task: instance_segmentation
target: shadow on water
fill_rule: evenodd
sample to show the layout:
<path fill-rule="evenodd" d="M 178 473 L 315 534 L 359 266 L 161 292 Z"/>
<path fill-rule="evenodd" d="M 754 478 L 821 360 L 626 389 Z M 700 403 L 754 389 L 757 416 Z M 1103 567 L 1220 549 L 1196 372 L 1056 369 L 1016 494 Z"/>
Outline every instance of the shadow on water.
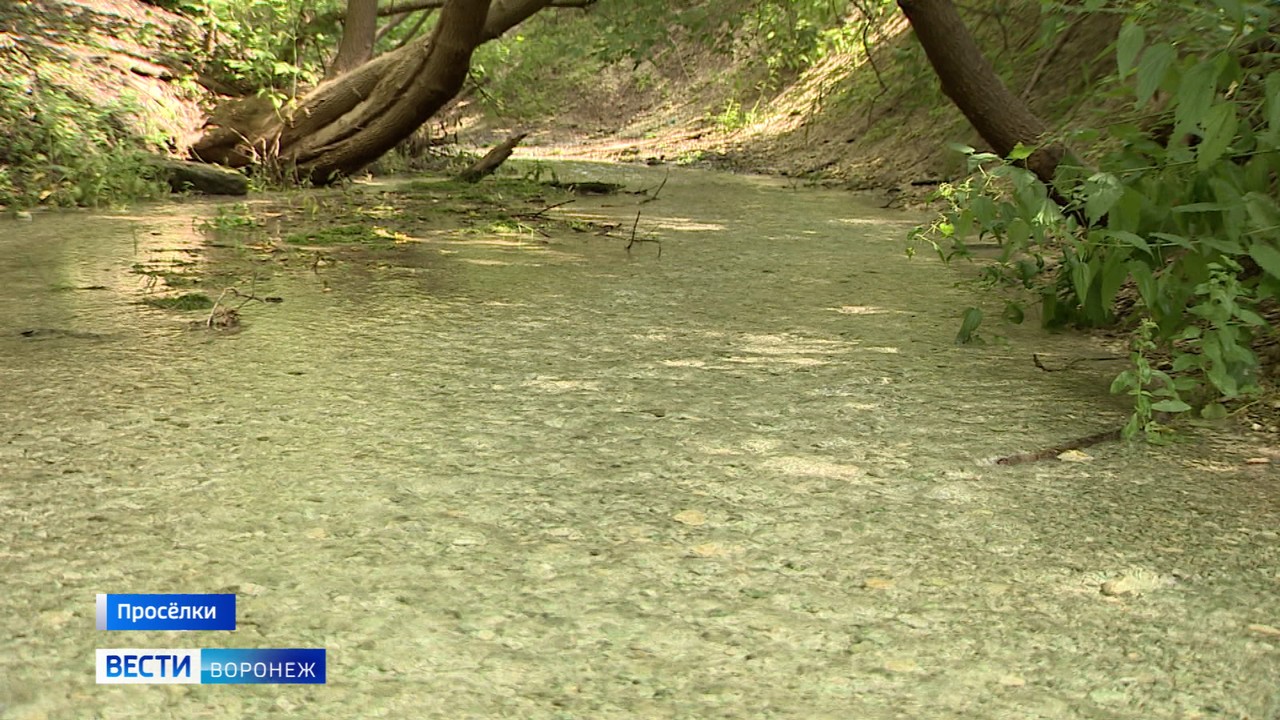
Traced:
<path fill-rule="evenodd" d="M 3 579 L 0 713 L 7 717 L 251 717 L 274 709 L 308 716 L 495 717 L 1275 717 L 1280 666 L 1280 502 L 1272 469 L 1244 467 L 1230 442 L 1204 435 L 1167 448 L 1097 447 L 1094 462 L 991 467 L 980 459 L 1050 444 L 1119 423 L 1125 408 L 1105 393 L 1113 367 L 1044 374 L 1028 361 L 1032 351 L 1066 359 L 1100 352 L 1088 339 L 1011 327 L 1006 342 L 961 349 L 953 345 L 959 311 L 976 300 L 949 267 L 901 251 L 914 218 L 869 207 L 842 193 L 709 173 L 554 163 L 556 175 L 662 188 L 658 202 L 627 195 L 580 199 L 554 212 L 619 225 L 611 238 L 574 232 L 552 238 L 441 234 L 320 264 L 259 262 L 253 291 L 284 302 L 244 305 L 240 332 L 209 332 L 146 304 L 150 271 L 201 272 L 206 293 L 247 282 L 243 251 L 208 247 L 194 225 L 217 211 L 205 202 L 154 206 L 127 215 L 47 214 L 0 230 L 0 573 Z M 116 647 L 328 647 L 330 685 L 308 690 L 93 687 L 93 648 Z M 232 635 L 133 634 L 126 639 L 93 631 L 95 592 L 216 592 L 240 595 L 240 628 Z M 637 235 L 658 241 L 624 248 L 637 211 Z"/>

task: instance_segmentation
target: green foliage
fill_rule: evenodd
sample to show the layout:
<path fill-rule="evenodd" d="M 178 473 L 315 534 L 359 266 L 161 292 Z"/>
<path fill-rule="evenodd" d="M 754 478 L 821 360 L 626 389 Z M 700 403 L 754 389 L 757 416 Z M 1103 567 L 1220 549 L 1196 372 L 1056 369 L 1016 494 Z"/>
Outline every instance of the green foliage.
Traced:
<path fill-rule="evenodd" d="M 713 117 L 713 121 L 718 128 L 724 131 L 736 131 L 751 125 L 759 121 L 759 103 L 746 111 L 737 100 L 730 98 L 726 102 L 722 111 Z"/>
<path fill-rule="evenodd" d="M 267 96 L 279 107 L 302 86 L 313 85 L 323 74 L 323 63 L 341 35 L 336 20 L 345 3 L 303 0 L 189 0 L 182 4 L 182 11 L 196 20 L 204 37 L 209 72 L 225 77 L 230 84 Z"/>
<path fill-rule="evenodd" d="M 536 16 L 528 22 L 530 33 L 519 32 L 480 47 L 473 56 L 471 78 L 473 84 L 486 88 L 482 98 L 490 112 L 506 117 L 526 118 L 552 115 L 565 98 L 577 97 L 582 87 L 592 82 L 591 77 L 602 69 L 593 59 L 582 55 L 583 44 L 589 42 L 591 27 L 575 23 L 562 23 L 555 16 L 544 17 Z"/>
<path fill-rule="evenodd" d="M 248 205 L 241 203 L 230 205 L 219 205 L 216 214 L 212 219 L 201 221 L 200 229 L 207 231 L 218 231 L 239 230 L 257 227 L 262 224 L 252 213 Z"/>
<path fill-rule="evenodd" d="M 167 191 L 167 187 L 157 181 L 155 169 L 147 163 L 143 143 L 135 139 L 129 128 L 133 107 L 127 101 L 95 105 L 60 88 L 32 77 L 16 78 L 0 73 L 0 207 L 23 208 L 41 204 L 61 206 L 90 206 L 113 205 L 137 198 L 151 197 Z"/>
<path fill-rule="evenodd" d="M 1258 391 L 1258 366 L 1249 344 L 1262 333 L 1274 332 L 1262 315 L 1280 299 L 1280 65 L 1276 55 L 1264 49 L 1280 12 L 1272 3 L 1222 0 L 1207 8 L 1197 3 L 1170 3 L 1156 8 L 1166 14 L 1176 5 L 1188 34 L 1175 40 L 1156 37 L 1142 23 L 1154 9 L 1136 2 L 1116 42 L 1116 93 L 1126 93 L 1148 122 L 1124 122 L 1067 138 L 1075 145 L 1107 148 L 1094 169 L 1063 165 L 1054 186 L 1069 202 L 1060 209 L 1043 183 L 1018 165 L 1033 149 L 1020 147 L 1005 159 L 963 148 L 974 176 L 939 191 L 948 206 L 937 221 L 913 234 L 914 241 L 930 243 L 944 259 L 968 255 L 968 238 L 988 236 L 1000 244 L 1001 254 L 988 279 L 995 285 L 1038 297 L 1046 326 L 1094 327 L 1113 323 L 1117 297 L 1125 287 L 1137 302 L 1133 316 L 1139 323 L 1133 366 L 1118 378 L 1112 389 L 1135 397 L 1135 414 L 1128 431 L 1152 430 L 1152 411 L 1178 413 L 1198 405 L 1205 416 L 1221 415 L 1223 402 Z M 1172 377 L 1152 368 L 1147 358 L 1157 351 L 1171 356 Z"/>
<path fill-rule="evenodd" d="M 1155 417 L 1155 413 L 1177 413 L 1191 410 L 1190 406 L 1180 399 L 1174 379 L 1164 372 L 1152 367 L 1150 355 L 1159 348 L 1152 338 L 1158 327 L 1149 320 L 1144 320 L 1132 339 L 1130 356 L 1131 367 L 1120 373 L 1111 384 L 1112 394 L 1125 394 L 1133 397 L 1134 411 L 1123 429 L 1122 434 L 1125 439 L 1132 439 L 1141 432 L 1150 437 L 1164 429 Z"/>
<path fill-rule="evenodd" d="M 824 28 L 840 20 L 846 8 L 846 3 L 816 1 L 796 2 L 789 0 L 767 0 L 754 4 L 753 11 L 744 15 L 742 31 L 754 41 L 747 45 L 756 57 L 761 57 L 770 74 L 770 80 L 783 73 L 795 73 L 807 67 L 817 59 Z"/>
<path fill-rule="evenodd" d="M 529 20 L 516 33 L 480 47 L 473 58 L 472 79 L 484 88 L 482 100 L 490 111 L 506 117 L 539 117 L 563 109 L 564 99 L 580 97 L 583 88 L 599 85 L 607 69 L 618 65 L 637 92 L 661 92 L 666 77 L 687 81 L 697 76 L 697 60 L 705 54 L 722 56 L 733 61 L 734 76 L 721 78 L 721 85 L 737 95 L 744 91 L 758 95 L 773 89 L 830 53 L 857 53 L 872 41 L 865 31 L 896 12 L 894 0 L 778 0 L 678 0 L 665 4 L 661 13 L 647 0 L 611 0 L 591 6 L 587 12 L 543 11 Z M 732 129 L 740 127 L 745 115 L 739 105 L 732 112 L 712 119 Z"/>

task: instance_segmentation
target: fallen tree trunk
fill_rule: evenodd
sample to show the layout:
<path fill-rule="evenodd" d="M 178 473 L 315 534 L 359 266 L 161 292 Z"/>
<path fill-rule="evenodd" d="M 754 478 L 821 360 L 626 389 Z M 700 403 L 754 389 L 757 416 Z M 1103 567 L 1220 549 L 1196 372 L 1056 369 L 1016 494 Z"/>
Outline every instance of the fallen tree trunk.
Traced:
<path fill-rule="evenodd" d="M 527 133 L 522 133 L 511 137 L 491 150 L 483 157 L 458 174 L 457 179 L 469 183 L 474 183 L 491 174 L 510 157 L 514 149 L 523 139 L 527 137 Z"/>
<path fill-rule="evenodd" d="M 206 164 L 156 157 L 149 162 L 157 169 L 159 177 L 168 183 L 173 192 L 192 192 L 201 194 L 242 196 L 248 194 L 248 178 L 239 172 Z"/>
<path fill-rule="evenodd" d="M 613 194 L 625 187 L 621 184 L 611 183 L 596 181 L 574 181 L 568 182 L 550 181 L 545 183 L 548 186 L 580 194 Z"/>

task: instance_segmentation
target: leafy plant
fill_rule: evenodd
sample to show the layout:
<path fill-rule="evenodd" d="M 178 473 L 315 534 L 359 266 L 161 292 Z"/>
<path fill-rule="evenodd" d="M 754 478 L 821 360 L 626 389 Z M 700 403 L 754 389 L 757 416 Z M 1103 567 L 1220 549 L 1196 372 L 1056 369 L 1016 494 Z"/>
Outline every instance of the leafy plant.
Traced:
<path fill-rule="evenodd" d="M 968 239 L 989 237 L 1000 245 L 1001 256 L 986 277 L 988 284 L 1038 299 L 1046 326 L 1095 327 L 1114 323 L 1117 297 L 1126 288 L 1136 304 L 1128 320 L 1137 322 L 1133 366 L 1118 378 L 1112 390 L 1134 396 L 1135 410 L 1127 432 L 1152 431 L 1152 412 L 1184 413 L 1197 405 L 1204 417 L 1222 416 L 1225 402 L 1257 392 L 1258 361 L 1249 346 L 1260 333 L 1274 332 L 1263 314 L 1280 300 L 1280 204 L 1276 203 L 1280 163 L 1280 68 L 1267 43 L 1280 18 L 1274 3 L 1216 0 L 1212 3 L 1133 3 L 1116 45 L 1117 71 L 1112 81 L 1117 97 L 1126 93 L 1136 109 L 1133 119 L 1063 138 L 1070 143 L 1100 148 L 1096 168 L 1061 166 L 1054 189 L 1068 201 L 1061 208 L 1038 178 L 1017 164 L 1033 151 L 1019 146 L 1007 159 L 965 148 L 972 177 L 939 190 L 947 206 L 935 222 L 912 233 L 912 249 L 927 242 L 945 259 L 969 256 Z M 1181 43 L 1149 35 L 1142 20 L 1172 12 L 1173 5 L 1195 37 Z M 1172 376 L 1151 367 L 1153 354 L 1169 355 Z"/>
<path fill-rule="evenodd" d="M 196 20 L 205 39 L 205 52 L 208 56 L 208 71 L 226 77 L 232 84 L 268 97 L 278 109 L 304 85 L 313 85 L 321 77 L 329 49 L 339 35 L 333 20 L 327 24 L 320 19 L 336 17 L 332 4 L 309 0 L 193 0 L 184 4 L 183 10 Z"/>
<path fill-rule="evenodd" d="M 743 129 L 759 121 L 760 117 L 758 109 L 759 103 L 749 109 L 744 110 L 742 105 L 735 99 L 727 100 L 723 109 L 711 119 L 721 131 L 731 132 Z"/>
<path fill-rule="evenodd" d="M 1124 439 L 1131 439 L 1141 432 L 1151 436 L 1163 431 L 1164 427 L 1156 418 L 1155 413 L 1179 413 L 1192 409 L 1179 397 L 1178 384 L 1171 376 L 1152 366 L 1151 356 L 1159 347 L 1152 339 L 1158 329 L 1151 320 L 1144 320 L 1132 340 L 1130 357 L 1131 367 L 1121 372 L 1112 383 L 1110 390 L 1113 394 L 1127 394 L 1133 398 L 1134 410 L 1122 431 Z"/>
<path fill-rule="evenodd" d="M 215 216 L 211 219 L 201 221 L 199 225 L 200 229 L 208 231 L 222 231 L 246 229 L 259 226 L 261 222 L 254 216 L 247 205 L 243 203 L 237 203 L 229 206 L 223 205 L 218 206 Z"/>
<path fill-rule="evenodd" d="M 145 144 L 134 137 L 129 128 L 132 108 L 126 100 L 95 106 L 53 84 L 9 76 L 0 71 L 0 207 L 23 208 L 41 204 L 61 206 L 94 206 L 118 204 L 128 200 L 154 196 L 168 191 L 145 156 Z"/>

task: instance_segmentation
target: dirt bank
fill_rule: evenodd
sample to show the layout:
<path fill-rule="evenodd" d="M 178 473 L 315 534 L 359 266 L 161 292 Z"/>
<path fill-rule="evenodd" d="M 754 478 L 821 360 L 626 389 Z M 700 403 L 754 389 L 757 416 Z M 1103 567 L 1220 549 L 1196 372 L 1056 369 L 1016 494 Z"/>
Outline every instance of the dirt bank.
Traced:
<path fill-rule="evenodd" d="M 761 59 L 748 55 L 728 56 L 691 42 L 658 49 L 649 60 L 622 62 L 543 102 L 555 110 L 542 115 L 511 114 L 479 99 L 463 104 L 454 117 L 463 140 L 482 144 L 497 141 L 511 131 L 534 130 L 526 144 L 535 154 L 657 163 L 668 162 L 779 175 L 859 189 L 896 189 L 918 196 L 929 192 L 911 184 L 964 175 L 963 158 L 947 147 L 952 141 L 982 147 L 982 141 L 944 95 L 904 19 L 896 15 L 863 45 L 827 55 L 800 72 L 773 79 L 767 90 L 751 76 Z M 965 9 L 971 28 L 1010 86 L 1055 128 L 1088 125 L 1102 105 L 1088 92 L 1111 67 L 1111 59 L 1102 52 L 1114 38 L 1118 22 L 1110 15 L 1087 15 L 1048 38 L 1041 36 L 1046 21 L 1033 9 L 996 0 Z M 533 18 L 527 32 L 565 32 L 566 22 L 590 23 L 589 19 Z M 550 64 L 547 76 L 571 70 Z"/>

